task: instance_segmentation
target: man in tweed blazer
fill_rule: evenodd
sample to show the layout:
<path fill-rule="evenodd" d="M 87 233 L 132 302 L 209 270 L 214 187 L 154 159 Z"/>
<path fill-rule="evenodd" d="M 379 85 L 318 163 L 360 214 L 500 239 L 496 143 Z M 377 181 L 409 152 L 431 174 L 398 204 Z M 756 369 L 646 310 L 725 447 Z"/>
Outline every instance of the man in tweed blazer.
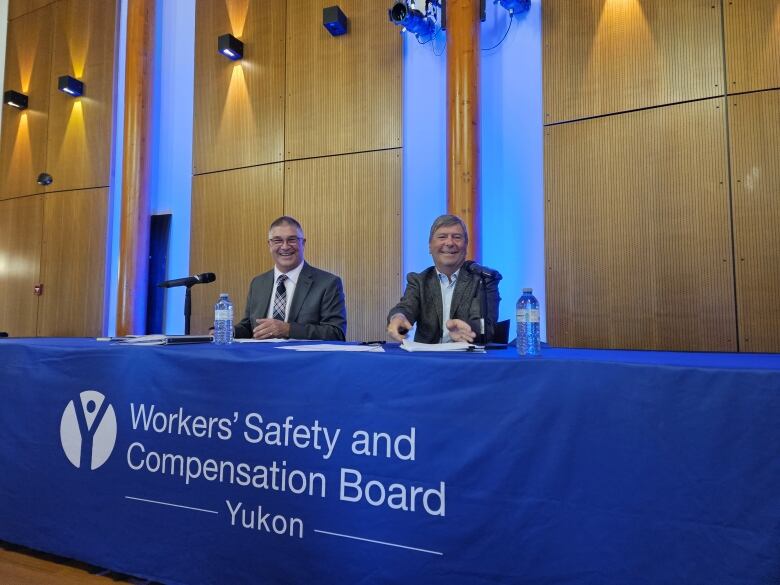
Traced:
<path fill-rule="evenodd" d="M 435 265 L 419 273 L 408 273 L 407 278 L 407 287 L 399 303 L 389 311 L 387 321 L 387 333 L 394 340 L 401 341 L 416 322 L 417 328 L 414 341 L 426 343 L 439 343 L 453 341 L 474 341 L 479 328 L 479 320 L 481 313 L 481 299 L 477 292 L 479 277 L 463 269 L 468 241 L 466 226 L 459 217 L 452 215 L 442 215 L 435 220 L 429 233 L 429 250 Z M 486 284 L 487 313 L 485 317 L 485 338 L 491 341 L 498 316 L 499 297 L 497 280 L 489 279 Z"/>

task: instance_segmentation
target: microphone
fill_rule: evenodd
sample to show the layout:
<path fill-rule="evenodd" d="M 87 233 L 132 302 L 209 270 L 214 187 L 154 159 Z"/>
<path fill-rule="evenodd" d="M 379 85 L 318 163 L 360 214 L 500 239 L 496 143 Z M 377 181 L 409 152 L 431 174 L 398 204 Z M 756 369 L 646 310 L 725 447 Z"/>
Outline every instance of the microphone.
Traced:
<path fill-rule="evenodd" d="M 216 281 L 216 275 L 213 273 L 201 273 L 193 276 L 169 280 L 162 282 L 157 285 L 158 287 L 167 288 L 183 286 L 191 287 L 196 284 L 205 283 L 210 283 Z"/>
<path fill-rule="evenodd" d="M 499 281 L 504 277 L 496 270 L 480 265 L 473 261 L 466 260 L 463 265 L 467 272 L 484 278 Z"/>

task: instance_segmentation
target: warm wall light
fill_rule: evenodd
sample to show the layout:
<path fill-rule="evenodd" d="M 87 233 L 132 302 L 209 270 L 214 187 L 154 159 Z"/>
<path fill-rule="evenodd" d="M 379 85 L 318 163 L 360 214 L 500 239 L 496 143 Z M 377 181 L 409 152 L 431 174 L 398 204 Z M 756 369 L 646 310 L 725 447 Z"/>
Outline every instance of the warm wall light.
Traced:
<path fill-rule="evenodd" d="M 63 92 L 72 96 L 77 97 L 83 95 L 84 91 L 84 83 L 77 79 L 68 75 L 58 77 L 58 89 Z"/>
<path fill-rule="evenodd" d="M 3 102 L 8 105 L 16 108 L 22 110 L 27 109 L 28 105 L 28 96 L 13 90 L 9 90 L 3 93 Z"/>
<path fill-rule="evenodd" d="M 348 27 L 348 19 L 338 5 L 323 8 L 323 25 L 332 36 L 339 36 L 347 33 Z"/>
<path fill-rule="evenodd" d="M 226 34 L 218 37 L 218 52 L 232 60 L 238 60 L 242 58 L 244 46 L 243 42 L 239 40 L 230 34 Z"/>

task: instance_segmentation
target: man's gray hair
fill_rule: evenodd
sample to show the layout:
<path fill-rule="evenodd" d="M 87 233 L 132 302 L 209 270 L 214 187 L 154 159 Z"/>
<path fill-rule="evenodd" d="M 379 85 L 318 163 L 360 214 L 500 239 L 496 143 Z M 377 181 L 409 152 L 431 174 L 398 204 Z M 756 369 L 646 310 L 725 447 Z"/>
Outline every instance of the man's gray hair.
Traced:
<path fill-rule="evenodd" d="M 269 240 L 271 236 L 270 233 L 273 228 L 278 227 L 284 225 L 291 225 L 295 227 L 300 233 L 302 238 L 304 234 L 303 229 L 301 225 L 297 220 L 290 216 L 280 216 L 271 223 L 269 227 Z"/>
<path fill-rule="evenodd" d="M 431 242 L 436 231 L 443 227 L 449 227 L 455 225 L 460 225 L 464 233 L 466 243 L 468 243 L 468 231 L 466 226 L 462 219 L 455 215 L 449 214 L 441 215 L 435 219 L 431 227 L 429 237 L 429 242 Z"/>

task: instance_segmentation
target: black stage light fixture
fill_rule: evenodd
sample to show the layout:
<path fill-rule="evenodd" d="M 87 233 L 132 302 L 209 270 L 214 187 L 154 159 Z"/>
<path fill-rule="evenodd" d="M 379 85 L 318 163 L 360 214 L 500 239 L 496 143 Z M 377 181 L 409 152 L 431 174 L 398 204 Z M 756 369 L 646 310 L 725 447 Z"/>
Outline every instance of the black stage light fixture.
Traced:
<path fill-rule="evenodd" d="M 424 3 L 425 7 L 425 12 L 418 9 L 414 3 L 407 0 L 401 0 L 396 2 L 388 11 L 388 18 L 394 25 L 403 27 L 403 29 L 410 32 L 416 36 L 418 41 L 425 42 L 431 38 L 435 33 L 435 24 L 433 19 L 427 15 L 427 3 Z"/>
<path fill-rule="evenodd" d="M 512 15 L 517 14 L 522 14 L 529 11 L 530 9 L 531 0 L 497 0 L 500 5 Z"/>
<path fill-rule="evenodd" d="M 347 33 L 348 27 L 348 18 L 340 8 L 338 5 L 323 8 L 323 25 L 332 36 L 339 36 Z"/>
<path fill-rule="evenodd" d="M 20 110 L 27 109 L 28 105 L 28 96 L 19 92 L 13 90 L 9 90 L 4 92 L 3 97 L 3 102 L 8 105 L 16 108 Z"/>
<path fill-rule="evenodd" d="M 58 78 L 58 89 L 67 94 L 74 97 L 82 96 L 84 92 L 84 83 L 81 81 L 69 75 L 63 75 Z"/>
<path fill-rule="evenodd" d="M 232 60 L 238 60 L 243 58 L 244 43 L 230 34 L 223 34 L 218 39 L 218 52 Z"/>

